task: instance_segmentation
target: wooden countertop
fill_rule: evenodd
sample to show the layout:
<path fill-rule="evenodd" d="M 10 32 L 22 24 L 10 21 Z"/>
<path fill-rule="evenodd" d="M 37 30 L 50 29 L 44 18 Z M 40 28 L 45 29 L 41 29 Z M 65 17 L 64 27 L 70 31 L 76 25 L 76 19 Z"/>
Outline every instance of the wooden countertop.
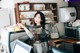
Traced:
<path fill-rule="evenodd" d="M 69 38 L 65 38 L 67 39 L 60 39 L 50 40 L 55 43 L 57 42 L 61 42 L 72 43 L 72 44 L 77 42 L 80 41 L 80 40 Z"/>
<path fill-rule="evenodd" d="M 64 40 L 62 39 L 52 39 L 51 41 L 56 42 L 60 42 Z"/>
<path fill-rule="evenodd" d="M 77 42 L 80 41 L 80 40 L 69 38 L 67 39 L 63 39 L 63 42 L 69 43 L 73 43 L 72 44 Z"/>

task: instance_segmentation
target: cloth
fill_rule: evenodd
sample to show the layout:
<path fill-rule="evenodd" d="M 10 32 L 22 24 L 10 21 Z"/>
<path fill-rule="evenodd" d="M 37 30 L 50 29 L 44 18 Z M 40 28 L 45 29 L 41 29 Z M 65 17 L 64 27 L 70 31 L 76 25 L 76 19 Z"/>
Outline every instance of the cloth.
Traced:
<path fill-rule="evenodd" d="M 35 36 L 39 35 L 38 36 L 37 38 L 41 39 L 45 39 L 49 34 L 49 31 L 45 29 L 44 29 L 40 26 L 27 26 L 31 33 L 34 34 L 38 34 Z"/>

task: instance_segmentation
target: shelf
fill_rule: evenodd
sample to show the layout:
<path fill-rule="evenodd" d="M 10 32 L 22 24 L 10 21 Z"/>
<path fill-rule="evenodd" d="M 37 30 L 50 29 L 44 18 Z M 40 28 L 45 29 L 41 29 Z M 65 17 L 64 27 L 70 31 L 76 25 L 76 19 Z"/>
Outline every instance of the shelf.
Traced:
<path fill-rule="evenodd" d="M 32 18 L 20 18 L 20 20 L 30 19 L 34 19 Z"/>
<path fill-rule="evenodd" d="M 56 17 L 58 16 L 54 16 L 52 17 Z"/>
<path fill-rule="evenodd" d="M 50 14 L 50 12 L 46 13 L 47 11 L 51 11 L 51 12 L 54 16 L 51 17 L 54 18 L 54 21 L 58 21 L 57 18 L 58 17 L 57 14 L 57 3 L 47 3 L 49 2 L 45 3 L 41 3 L 37 2 L 39 3 L 32 2 L 34 3 L 30 2 L 32 3 L 27 2 L 24 2 L 20 3 L 16 3 L 15 6 L 15 11 L 16 23 L 19 23 L 21 20 L 32 19 L 34 18 L 30 18 L 33 17 L 34 13 L 35 12 L 39 11 L 43 12 L 47 14 Z M 21 13 L 23 16 L 24 14 L 24 18 L 20 18 Z M 32 16 L 29 18 L 25 18 L 25 15 L 27 15 L 29 16 L 27 17 Z M 32 15 L 31 13 L 32 11 Z M 28 4 L 28 5 L 27 6 L 27 4 Z M 26 14 L 26 12 L 27 12 L 27 13 Z M 30 14 L 29 15 L 29 13 L 30 13 Z M 46 16 L 46 15 L 45 14 L 45 16 Z M 47 17 L 48 17 L 48 16 L 47 15 Z"/>
<path fill-rule="evenodd" d="M 38 3 L 40 2 L 36 3 L 32 2 L 30 3 L 25 2 L 21 3 L 17 3 L 20 4 L 57 4 L 55 3 Z"/>
<path fill-rule="evenodd" d="M 22 10 L 24 11 L 19 10 L 19 12 L 29 12 L 40 11 L 53 11 L 57 9 L 52 9 L 54 10 Z"/>

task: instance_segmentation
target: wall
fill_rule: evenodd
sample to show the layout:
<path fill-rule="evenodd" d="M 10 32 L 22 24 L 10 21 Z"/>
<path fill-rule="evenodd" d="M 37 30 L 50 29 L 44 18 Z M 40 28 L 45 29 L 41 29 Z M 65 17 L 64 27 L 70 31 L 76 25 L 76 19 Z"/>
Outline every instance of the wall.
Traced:
<path fill-rule="evenodd" d="M 11 15 L 11 24 L 15 24 L 16 23 L 15 21 L 15 17 L 14 14 L 15 16 L 14 11 L 14 4 L 18 2 L 22 2 L 27 0 L 2 0 L 1 5 L 2 8 L 6 8 L 10 9 Z M 62 1 L 64 0 L 35 0 L 37 1 L 33 0 L 29 0 L 29 2 L 49 2 L 54 3 L 54 2 L 58 3 L 58 8 L 63 6 L 67 6 L 68 4 L 69 3 Z M 59 27 L 60 35 L 64 35 L 64 31 L 63 24 L 62 23 L 58 23 Z"/>
<path fill-rule="evenodd" d="M 1 3 L 1 7 L 4 8 L 5 8 L 9 9 L 10 13 L 11 24 L 14 24 L 15 22 L 15 18 L 14 14 L 15 16 L 14 11 L 14 4 L 13 0 L 2 0 Z"/>

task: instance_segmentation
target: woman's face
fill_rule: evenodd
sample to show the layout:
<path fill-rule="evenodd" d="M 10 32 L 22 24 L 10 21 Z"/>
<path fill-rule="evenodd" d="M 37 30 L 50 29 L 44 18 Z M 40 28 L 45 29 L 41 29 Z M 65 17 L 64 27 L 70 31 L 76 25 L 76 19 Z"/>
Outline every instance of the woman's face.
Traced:
<path fill-rule="evenodd" d="M 34 19 L 34 20 L 36 24 L 40 24 L 41 20 L 41 18 L 40 14 L 37 14 Z"/>

